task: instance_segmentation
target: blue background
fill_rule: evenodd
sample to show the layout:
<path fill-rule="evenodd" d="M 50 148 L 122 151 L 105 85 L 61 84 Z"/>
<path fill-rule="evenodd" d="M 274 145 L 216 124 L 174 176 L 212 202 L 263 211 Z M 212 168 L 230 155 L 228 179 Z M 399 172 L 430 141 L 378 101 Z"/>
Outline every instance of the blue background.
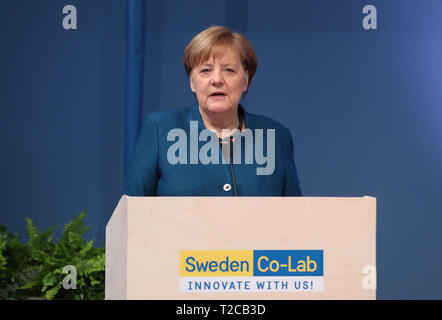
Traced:
<path fill-rule="evenodd" d="M 256 49 L 259 61 L 258 70 L 243 105 L 251 112 L 271 116 L 290 128 L 294 139 L 296 161 L 302 189 L 305 196 L 353 196 L 372 195 L 378 199 L 377 238 L 378 299 L 399 299 L 442 298 L 442 49 L 442 1 L 394 0 L 305 0 L 193 1 L 146 1 L 143 117 L 155 110 L 192 105 L 194 99 L 181 61 L 184 48 L 193 36 L 210 25 L 221 24 L 245 33 Z M 0 5 L 0 115 L 1 183 L 0 222 L 24 236 L 26 213 L 43 229 L 55 224 L 62 226 L 86 208 L 89 213 L 85 222 L 93 227 L 88 235 L 103 246 L 105 226 L 120 197 L 124 167 L 124 99 L 126 8 L 124 0 L 27 0 L 1 0 Z M 367 4 L 376 5 L 378 30 L 362 29 L 362 7 Z M 64 30 L 62 8 L 69 3 L 77 7 L 78 30 Z"/>

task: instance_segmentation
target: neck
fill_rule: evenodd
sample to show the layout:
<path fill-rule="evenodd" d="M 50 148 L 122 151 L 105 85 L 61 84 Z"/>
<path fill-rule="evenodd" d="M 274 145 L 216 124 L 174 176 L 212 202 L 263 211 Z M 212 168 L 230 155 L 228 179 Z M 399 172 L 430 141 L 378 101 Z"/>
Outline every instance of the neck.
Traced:
<path fill-rule="evenodd" d="M 236 108 L 231 111 L 223 113 L 211 113 L 209 114 L 204 112 L 200 106 L 199 109 L 205 128 L 210 130 L 216 132 L 219 137 L 222 138 L 231 134 L 231 132 L 237 129 L 239 124 L 238 114 Z"/>

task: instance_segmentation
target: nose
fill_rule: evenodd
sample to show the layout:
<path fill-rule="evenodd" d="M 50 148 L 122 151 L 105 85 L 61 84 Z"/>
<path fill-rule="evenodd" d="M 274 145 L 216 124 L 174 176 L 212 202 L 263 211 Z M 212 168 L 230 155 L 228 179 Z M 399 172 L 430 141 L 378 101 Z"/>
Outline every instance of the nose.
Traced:
<path fill-rule="evenodd" d="M 212 74 L 211 82 L 210 82 L 212 86 L 218 87 L 222 86 L 224 83 L 224 81 L 221 70 L 218 70 L 216 68 Z"/>

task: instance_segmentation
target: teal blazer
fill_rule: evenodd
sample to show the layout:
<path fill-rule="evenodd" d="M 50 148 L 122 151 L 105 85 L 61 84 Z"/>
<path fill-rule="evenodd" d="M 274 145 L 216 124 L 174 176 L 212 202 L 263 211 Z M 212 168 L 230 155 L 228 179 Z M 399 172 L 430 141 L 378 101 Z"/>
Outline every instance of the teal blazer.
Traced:
<path fill-rule="evenodd" d="M 227 157 L 222 162 L 223 156 L 222 150 L 219 144 L 219 162 L 204 164 L 198 159 L 196 164 L 190 162 L 192 149 L 190 145 L 191 128 L 190 121 L 197 121 L 198 133 L 205 129 L 197 103 L 190 107 L 171 110 L 163 110 L 152 113 L 147 116 L 136 142 L 129 166 L 124 179 L 124 184 L 122 193 L 131 196 L 279 196 L 302 196 L 294 158 L 294 152 L 292 138 L 288 129 L 278 122 L 267 117 L 253 114 L 246 111 L 243 107 L 239 105 L 245 117 L 245 128 L 251 129 L 253 140 L 253 153 L 257 142 L 256 129 L 262 129 L 264 140 L 263 154 L 266 155 L 267 149 L 266 137 L 268 133 L 267 129 L 275 129 L 274 170 L 272 174 L 266 175 L 257 175 L 257 168 L 262 168 L 266 166 L 262 160 L 258 161 L 253 156 L 253 163 L 245 162 L 245 138 L 241 144 L 241 160 L 239 164 L 231 164 Z M 167 137 L 170 131 L 177 128 L 184 130 L 187 136 L 187 150 L 176 151 L 175 155 L 182 151 L 181 156 L 185 155 L 187 159 L 186 164 L 170 163 L 167 156 L 170 147 L 176 143 L 178 139 L 168 141 Z M 198 142 L 198 151 L 206 144 L 208 140 Z M 197 155 L 193 154 L 194 163 Z M 194 128 L 192 132 L 195 133 L 196 122 Z"/>

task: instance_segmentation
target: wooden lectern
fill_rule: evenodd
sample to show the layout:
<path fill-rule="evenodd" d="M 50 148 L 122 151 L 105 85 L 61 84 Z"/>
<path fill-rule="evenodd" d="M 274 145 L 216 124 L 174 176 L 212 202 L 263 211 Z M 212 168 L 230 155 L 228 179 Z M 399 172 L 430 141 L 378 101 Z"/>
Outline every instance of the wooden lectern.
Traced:
<path fill-rule="evenodd" d="M 105 293 L 106 299 L 252 299 L 376 299 L 375 281 L 376 251 L 376 199 L 370 196 L 346 198 L 318 197 L 136 197 L 122 196 L 106 228 L 106 268 Z M 274 270 L 278 276 L 283 268 L 290 271 L 305 271 L 264 256 L 262 250 L 269 250 L 274 253 L 289 256 L 293 253 L 307 254 L 307 260 L 312 259 L 309 252 L 320 252 L 322 259 L 322 274 L 311 277 L 296 277 L 302 273 L 291 272 L 289 277 L 271 277 Z M 251 286 L 275 279 L 290 280 L 272 291 L 249 288 L 234 288 L 238 278 Z M 204 261 L 204 254 L 223 256 L 223 263 L 207 261 L 203 264 L 192 258 L 188 267 L 183 266 L 183 254 L 195 251 Z M 268 276 L 262 277 L 251 274 L 241 277 L 235 277 L 240 265 L 234 260 L 236 255 L 248 272 L 257 272 L 257 262 Z M 188 278 L 188 274 L 201 266 L 207 272 L 196 277 Z M 315 261 L 311 269 L 318 267 Z M 223 268 L 230 268 L 226 274 Z M 303 279 L 304 286 L 297 279 Z"/>

